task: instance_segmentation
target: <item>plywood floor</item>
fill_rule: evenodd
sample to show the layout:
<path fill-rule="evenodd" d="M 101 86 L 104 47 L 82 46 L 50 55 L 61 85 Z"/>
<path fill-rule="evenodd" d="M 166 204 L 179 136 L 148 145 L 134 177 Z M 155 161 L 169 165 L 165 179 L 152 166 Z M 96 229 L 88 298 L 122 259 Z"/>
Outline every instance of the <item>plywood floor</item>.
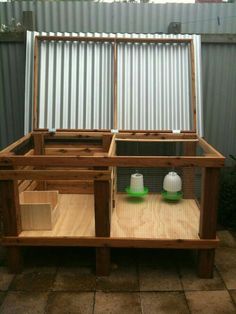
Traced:
<path fill-rule="evenodd" d="M 48 237 L 71 236 L 95 236 L 95 231 L 94 208 L 94 200 L 93 195 L 89 194 L 59 194 L 59 202 L 58 204 L 60 212 L 60 215 L 53 230 L 49 231 L 25 231 L 21 232 L 20 237 Z"/>
<path fill-rule="evenodd" d="M 150 194 L 142 201 L 137 202 L 127 197 L 126 194 L 117 194 L 116 207 L 112 212 L 111 227 L 111 237 L 157 238 L 166 239 L 198 239 L 199 214 L 199 210 L 194 200 L 183 200 L 177 203 L 167 203 L 162 200 L 160 195 L 154 194 Z M 59 197 L 60 216 L 53 230 L 51 231 L 22 231 L 20 237 L 48 237 L 71 236 L 95 236 L 94 205 L 94 199 L 92 194 L 61 194 Z"/>
<path fill-rule="evenodd" d="M 168 203 L 162 200 L 161 195 L 150 194 L 141 202 L 128 197 L 124 194 L 117 194 L 116 209 L 113 210 L 112 218 L 111 235 L 113 237 L 127 237 L 150 238 L 177 239 L 198 239 L 199 214 L 199 210 L 195 201 L 193 200 L 182 200 L 177 203 Z"/>

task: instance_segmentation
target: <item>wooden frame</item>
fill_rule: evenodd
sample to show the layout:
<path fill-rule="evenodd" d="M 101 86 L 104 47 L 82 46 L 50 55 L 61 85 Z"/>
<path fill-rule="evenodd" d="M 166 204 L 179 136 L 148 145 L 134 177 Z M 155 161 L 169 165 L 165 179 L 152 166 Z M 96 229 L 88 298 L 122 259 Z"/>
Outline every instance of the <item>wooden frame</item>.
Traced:
<path fill-rule="evenodd" d="M 113 113 L 114 119 L 113 124 L 113 128 L 117 129 L 118 124 L 117 117 L 118 108 L 117 107 L 117 49 L 117 44 L 122 43 L 137 43 L 158 44 L 156 43 L 169 44 L 173 43 L 180 44 L 189 44 L 189 50 L 191 69 L 191 97 L 190 104 L 192 112 L 193 124 L 193 132 L 196 132 L 197 128 L 196 107 L 196 98 L 195 75 L 195 71 L 194 50 L 193 39 L 181 38 L 183 39 L 165 38 L 139 38 L 105 37 L 92 37 L 70 36 L 35 36 L 34 49 L 34 85 L 33 126 L 36 130 L 39 127 L 38 122 L 38 66 L 39 62 L 38 51 L 39 43 L 42 41 L 65 41 L 96 42 L 108 42 L 113 44 L 114 53 L 113 54 L 113 74 L 114 78 L 113 87 L 114 91 L 113 98 Z"/>
<path fill-rule="evenodd" d="M 167 131 L 130 131 L 113 134 L 108 130 L 99 131 L 95 130 L 78 131 L 72 130 L 59 130 L 52 134 L 47 129 L 34 131 L 22 139 L 11 145 L 0 153 L 0 190 L 11 203 L 3 201 L 2 206 L 5 230 L 2 244 L 8 247 L 11 271 L 20 271 L 20 247 L 34 245 L 41 246 L 89 246 L 96 247 L 97 274 L 108 275 L 110 266 L 109 261 L 110 257 L 109 248 L 113 247 L 162 248 L 185 249 L 197 249 L 199 253 L 198 272 L 201 277 L 211 277 L 212 273 L 214 257 L 214 250 L 218 243 L 216 236 L 216 212 L 217 204 L 216 200 L 219 172 L 224 163 L 224 157 L 203 139 L 198 137 L 195 132 L 186 132 L 177 134 Z M 116 179 L 115 169 L 120 166 L 125 167 L 137 166 L 148 167 L 184 167 L 183 175 L 193 179 L 192 171 L 193 167 L 201 167 L 204 173 L 203 180 L 203 189 L 200 210 L 199 239 L 139 238 L 118 238 L 110 236 L 111 216 L 115 206 L 116 193 L 114 183 Z M 85 182 L 94 182 L 94 189 L 87 193 L 94 193 L 95 207 L 95 236 L 75 237 L 71 236 L 53 237 L 21 236 L 21 224 L 19 220 L 19 200 L 17 196 L 17 190 L 26 182 L 25 189 L 29 189 L 28 182 L 35 182 L 34 188 L 39 189 L 39 183 L 44 181 L 46 188 L 48 181 L 53 186 L 52 182 L 69 182 L 73 180 L 73 187 L 77 187 L 76 193 L 81 193 L 80 184 L 84 183 L 84 193 L 93 187 L 86 186 Z M 166 142 L 172 143 L 179 142 L 185 145 L 184 156 L 140 156 L 116 156 L 116 143 L 121 141 L 148 142 L 155 144 Z M 92 151 L 90 146 L 103 152 L 97 156 L 86 156 L 86 149 Z M 54 149 L 54 155 L 49 155 L 48 146 L 53 147 L 59 145 L 61 149 Z M 202 148 L 203 154 L 196 157 L 196 145 Z M 73 155 L 63 155 L 69 145 Z M 22 148 L 22 143 L 28 143 L 28 151 Z M 190 188 L 190 198 L 193 198 L 193 188 Z M 29 151 L 34 151 L 30 156 Z M 20 156 L 19 152 L 24 152 Z M 21 185 L 17 186 L 20 181 Z"/>

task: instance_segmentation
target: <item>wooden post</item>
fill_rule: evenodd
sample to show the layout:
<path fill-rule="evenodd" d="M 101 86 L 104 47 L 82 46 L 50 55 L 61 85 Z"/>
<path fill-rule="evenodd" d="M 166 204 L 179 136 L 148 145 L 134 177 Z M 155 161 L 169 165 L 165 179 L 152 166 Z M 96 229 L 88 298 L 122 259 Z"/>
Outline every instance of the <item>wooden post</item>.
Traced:
<path fill-rule="evenodd" d="M 110 213 L 111 209 L 110 188 L 110 181 L 94 181 L 94 191 L 95 213 L 95 232 L 97 237 L 110 237 Z M 96 274 L 102 276 L 109 275 L 110 271 L 110 248 L 96 248 Z"/>
<path fill-rule="evenodd" d="M 193 167 L 184 167 L 183 170 L 183 195 L 184 199 L 194 199 L 195 197 L 195 193 L 194 189 L 195 185 L 195 168 Z M 184 142 L 183 145 L 183 152 L 184 156 L 195 156 L 196 154 L 196 142 Z"/>
<path fill-rule="evenodd" d="M 3 225 L 3 232 L 4 236 L 17 236 L 21 231 L 21 221 L 19 199 L 19 195 L 18 190 L 17 181 L 9 180 L 0 181 L 0 208 L 2 209 Z M 13 273 L 17 273 L 21 271 L 22 267 L 22 260 L 20 247 L 16 247 L 8 247 L 8 263 L 9 271 Z"/>
<path fill-rule="evenodd" d="M 34 155 L 44 155 L 45 153 L 44 138 L 44 134 L 42 133 L 33 133 L 34 145 Z M 46 182 L 44 181 L 38 181 L 37 188 L 39 190 L 46 190 Z M 37 169 L 39 169 L 43 170 L 43 168 L 41 167 Z"/>
<path fill-rule="evenodd" d="M 217 211 L 218 197 L 219 182 L 220 168 L 204 168 L 203 172 L 202 185 L 201 205 L 200 214 L 199 237 L 202 239 L 215 239 L 216 237 Z M 215 251 L 216 250 L 212 249 L 207 250 L 198 250 L 198 273 L 200 277 L 205 278 L 212 278 L 213 274 L 214 262 L 214 257 Z"/>

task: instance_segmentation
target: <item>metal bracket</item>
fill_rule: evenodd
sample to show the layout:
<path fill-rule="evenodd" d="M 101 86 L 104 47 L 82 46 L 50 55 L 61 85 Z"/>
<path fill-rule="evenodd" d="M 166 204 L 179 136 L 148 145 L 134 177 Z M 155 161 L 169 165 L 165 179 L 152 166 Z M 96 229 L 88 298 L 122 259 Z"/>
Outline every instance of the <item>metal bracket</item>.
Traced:
<path fill-rule="evenodd" d="M 176 134 L 180 134 L 181 132 L 181 130 L 172 130 L 172 132 Z"/>
<path fill-rule="evenodd" d="M 111 133 L 115 134 L 119 133 L 119 130 L 117 129 L 111 129 Z"/>

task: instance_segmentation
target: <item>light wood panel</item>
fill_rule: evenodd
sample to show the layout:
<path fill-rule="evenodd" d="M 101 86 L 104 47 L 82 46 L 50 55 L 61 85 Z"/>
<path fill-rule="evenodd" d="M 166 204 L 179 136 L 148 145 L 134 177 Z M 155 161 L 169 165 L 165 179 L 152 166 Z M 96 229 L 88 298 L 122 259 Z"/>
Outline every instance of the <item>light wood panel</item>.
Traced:
<path fill-rule="evenodd" d="M 142 201 L 138 202 L 130 198 L 125 194 L 117 194 L 116 207 L 113 211 L 111 226 L 111 237 L 147 238 L 168 239 L 199 239 L 198 235 L 199 225 L 199 210 L 194 200 L 182 200 L 177 203 L 168 203 L 162 200 L 161 195 L 150 194 Z"/>
<path fill-rule="evenodd" d="M 93 195 L 85 194 L 81 195 L 73 194 L 63 194 L 59 195 L 58 204 L 60 215 L 53 229 L 49 231 L 24 231 L 20 233 L 19 237 L 51 237 L 74 236 L 95 236 L 94 206 L 94 200 Z"/>
<path fill-rule="evenodd" d="M 51 230 L 54 226 L 59 216 L 60 211 L 57 205 L 58 203 L 58 191 L 26 191 L 20 194 L 20 204 L 21 214 L 22 230 Z"/>

